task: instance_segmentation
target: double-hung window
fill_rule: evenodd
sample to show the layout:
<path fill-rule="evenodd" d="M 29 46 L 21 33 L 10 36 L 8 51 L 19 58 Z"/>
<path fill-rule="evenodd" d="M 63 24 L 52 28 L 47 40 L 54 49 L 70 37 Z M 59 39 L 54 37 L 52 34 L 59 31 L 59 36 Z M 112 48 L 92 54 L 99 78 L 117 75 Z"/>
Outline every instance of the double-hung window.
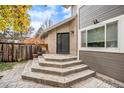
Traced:
<path fill-rule="evenodd" d="M 88 29 L 81 32 L 81 47 L 100 47 L 104 48 L 113 47 L 117 47 L 118 45 L 117 46 L 118 38 L 117 40 L 118 36 L 117 38 L 118 34 L 117 35 L 118 31 L 118 28 L 117 30 L 118 25 L 118 21 L 114 21 L 116 22 L 107 23 L 103 25 L 92 29 Z"/>

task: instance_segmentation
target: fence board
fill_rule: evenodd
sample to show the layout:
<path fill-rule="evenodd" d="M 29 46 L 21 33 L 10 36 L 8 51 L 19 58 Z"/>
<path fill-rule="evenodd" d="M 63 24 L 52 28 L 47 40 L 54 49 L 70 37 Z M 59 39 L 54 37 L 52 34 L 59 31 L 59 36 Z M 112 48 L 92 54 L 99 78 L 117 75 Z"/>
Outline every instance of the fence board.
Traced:
<path fill-rule="evenodd" d="M 27 44 L 13 43 L 7 43 L 3 42 L 1 43 L 0 41 L 0 62 L 13 62 L 17 61 L 26 60 L 33 59 L 33 54 L 38 54 L 38 52 L 42 52 L 42 47 L 47 46 L 49 45 L 43 44 L 38 45 L 30 44 L 29 45 Z M 46 47 L 46 51 L 48 51 L 48 47 Z"/>

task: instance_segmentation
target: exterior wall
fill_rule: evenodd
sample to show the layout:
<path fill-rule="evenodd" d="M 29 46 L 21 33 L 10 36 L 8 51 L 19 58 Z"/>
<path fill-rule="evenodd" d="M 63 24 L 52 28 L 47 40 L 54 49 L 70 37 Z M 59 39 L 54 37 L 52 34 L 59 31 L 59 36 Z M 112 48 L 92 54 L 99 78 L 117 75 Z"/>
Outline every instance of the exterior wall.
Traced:
<path fill-rule="evenodd" d="M 124 82 L 124 46 L 123 40 L 124 40 L 123 34 L 124 36 L 124 15 L 123 17 L 124 11 L 124 6 L 118 5 L 100 5 L 96 6 L 92 5 L 87 5 L 89 6 L 82 6 L 79 10 L 79 29 L 78 27 L 79 32 L 78 42 L 79 48 L 78 46 L 79 53 L 78 51 L 79 59 L 83 60 L 85 64 L 89 65 L 90 68 L 95 71 L 111 77 L 123 82 Z M 100 24 L 105 23 L 106 20 L 109 21 L 113 18 L 115 18 L 116 16 L 119 21 L 118 28 L 118 48 L 114 49 L 100 48 L 84 48 L 80 46 L 80 39 L 81 41 L 80 35 L 80 31 L 84 29 L 85 28 L 95 26 Z M 96 19 L 101 23 L 95 24 L 93 24 L 93 20 L 94 20 Z M 117 17 L 121 15 L 123 16 L 121 17 Z"/>
<path fill-rule="evenodd" d="M 56 37 L 57 33 L 60 33 L 69 32 L 70 36 L 70 54 L 72 55 L 76 55 L 77 49 L 77 43 L 76 45 L 77 41 L 76 42 L 77 38 L 76 40 L 77 36 L 76 38 L 77 32 L 76 33 L 77 30 L 75 24 L 76 26 L 76 21 L 74 18 L 73 20 L 58 27 L 48 32 L 48 35 L 45 39 L 45 43 L 48 44 L 49 53 L 56 54 L 56 50 L 57 48 L 56 44 L 57 40 L 56 42 L 57 38 L 57 35 Z M 74 31 L 74 33 L 70 32 L 73 31 Z"/>
<path fill-rule="evenodd" d="M 93 25 L 93 20 L 97 19 L 100 23 L 101 22 L 114 17 L 124 14 L 124 6 L 122 5 L 85 5 L 87 6 L 82 6 L 79 11 L 80 11 L 79 14 L 80 12 L 79 17 L 79 23 L 80 29 L 86 27 L 90 25 Z"/>
<path fill-rule="evenodd" d="M 124 54 L 122 53 L 123 54 L 119 53 L 112 53 L 102 52 L 84 51 L 80 51 L 79 54 L 81 56 L 79 56 L 81 60 L 83 60 L 84 63 L 88 65 L 91 69 L 95 71 L 111 77 L 123 82 L 124 82 Z"/>
<path fill-rule="evenodd" d="M 72 5 L 71 8 L 71 15 L 74 16 L 77 14 L 77 5 Z"/>

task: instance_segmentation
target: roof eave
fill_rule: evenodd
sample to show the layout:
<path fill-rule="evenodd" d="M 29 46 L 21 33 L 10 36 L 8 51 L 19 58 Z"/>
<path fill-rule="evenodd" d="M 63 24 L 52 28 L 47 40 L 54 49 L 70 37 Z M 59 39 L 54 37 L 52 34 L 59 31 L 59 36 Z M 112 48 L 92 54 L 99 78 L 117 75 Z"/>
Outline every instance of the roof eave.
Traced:
<path fill-rule="evenodd" d="M 51 30 L 60 26 L 66 23 L 71 21 L 71 20 L 75 19 L 76 16 L 72 16 L 74 17 L 71 17 L 60 22 L 50 27 L 43 31 L 47 32 Z"/>
<path fill-rule="evenodd" d="M 71 21 L 76 18 L 76 14 L 75 16 L 73 16 L 58 23 L 44 30 L 44 34 L 43 32 L 40 36 L 41 37 L 45 36 L 43 35 L 54 29 L 58 27 Z"/>

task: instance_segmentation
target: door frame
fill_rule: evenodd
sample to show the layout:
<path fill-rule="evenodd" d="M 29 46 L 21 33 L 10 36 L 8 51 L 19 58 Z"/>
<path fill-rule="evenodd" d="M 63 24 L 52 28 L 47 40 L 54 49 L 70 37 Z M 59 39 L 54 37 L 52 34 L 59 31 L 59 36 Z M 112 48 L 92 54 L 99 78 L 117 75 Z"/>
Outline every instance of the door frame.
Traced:
<path fill-rule="evenodd" d="M 68 32 L 59 32 L 61 33 L 56 33 L 56 54 L 70 54 L 70 33 Z M 68 44 L 69 42 L 68 47 L 68 53 L 58 53 L 58 34 L 68 34 Z"/>

